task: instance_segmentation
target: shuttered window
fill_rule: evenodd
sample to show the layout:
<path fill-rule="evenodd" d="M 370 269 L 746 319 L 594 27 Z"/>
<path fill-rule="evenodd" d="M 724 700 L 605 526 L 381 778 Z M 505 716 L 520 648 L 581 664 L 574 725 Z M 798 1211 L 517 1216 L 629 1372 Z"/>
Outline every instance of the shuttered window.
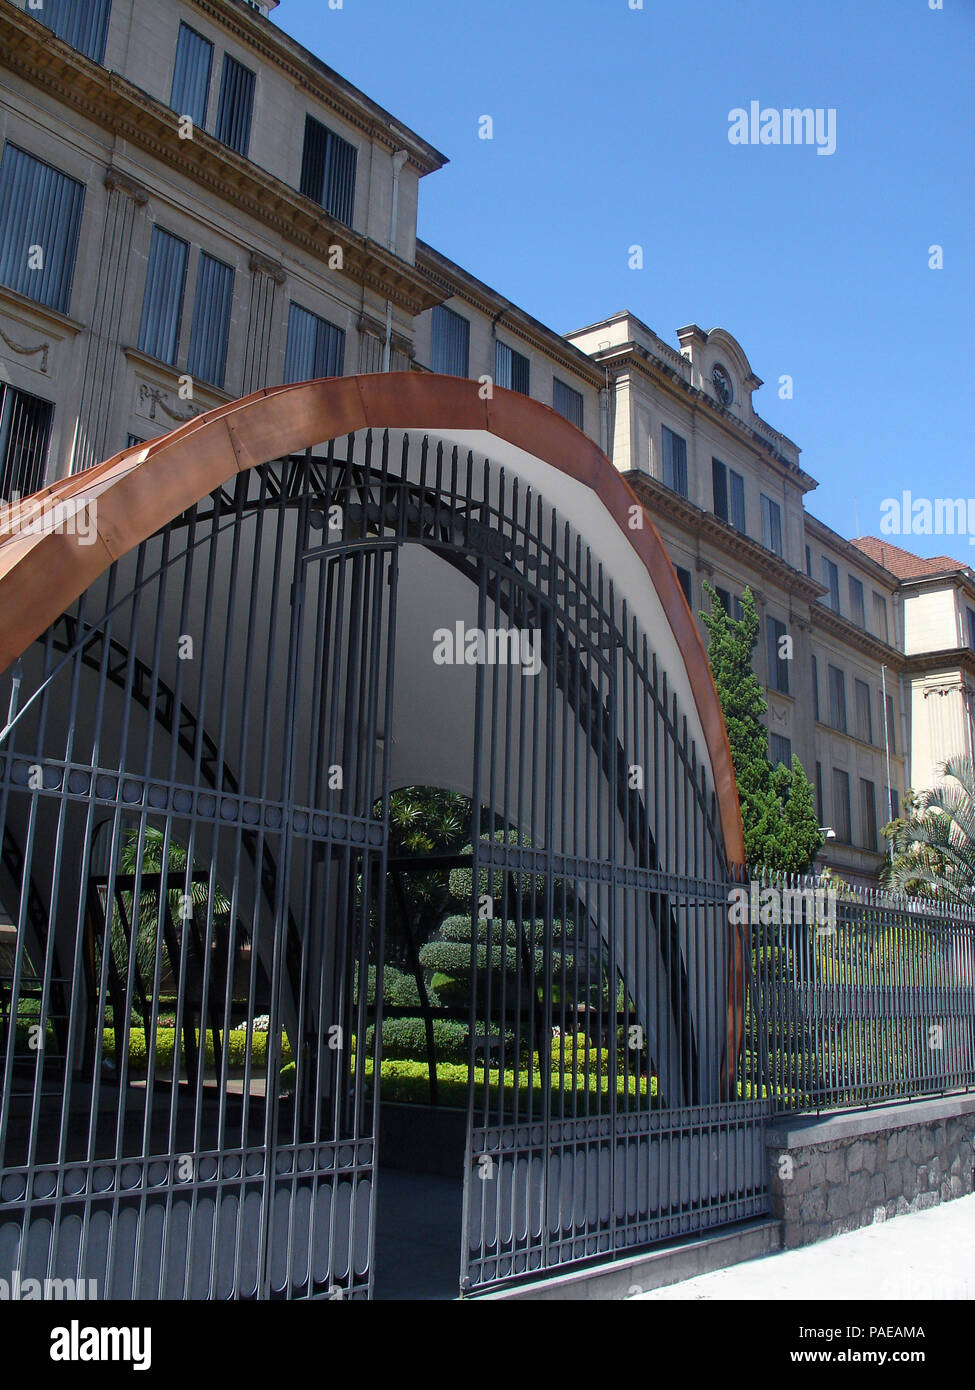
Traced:
<path fill-rule="evenodd" d="M 773 617 L 768 617 L 767 622 L 768 655 L 769 665 L 769 684 L 778 691 L 785 694 L 790 694 L 789 661 L 780 655 L 780 639 L 787 635 L 786 624 Z"/>
<path fill-rule="evenodd" d="M 5 148 L 0 169 L 0 281 L 12 289 L 65 314 L 69 309 L 85 193 L 83 185 L 9 143 Z"/>
<path fill-rule="evenodd" d="M 447 307 L 438 305 L 433 308 L 431 316 L 431 369 L 437 373 L 467 378 L 469 372 L 469 356 L 470 326 L 468 320 Z"/>
<path fill-rule="evenodd" d="M 6 386 L 0 386 L 0 500 L 10 501 L 17 497 L 24 497 L 38 490 L 43 483 L 54 408 L 49 402 Z"/>
<path fill-rule="evenodd" d="M 852 844 L 852 824 L 849 774 L 842 770 L 833 769 L 833 825 L 838 841 L 845 844 Z"/>
<path fill-rule="evenodd" d="M 187 370 L 191 375 L 222 389 L 225 381 L 227 356 L 233 298 L 234 270 L 202 251 L 200 258 L 195 297 Z"/>
<path fill-rule="evenodd" d="M 98 63 L 103 63 L 111 8 L 111 0 L 43 0 L 42 8 L 30 8 L 29 13 L 52 30 L 60 38 Z"/>
<path fill-rule="evenodd" d="M 356 147 L 330 130 L 309 114 L 306 118 L 300 191 L 320 204 L 334 217 L 348 227 L 353 222 L 357 155 Z"/>
<path fill-rule="evenodd" d="M 847 732 L 846 692 L 845 681 L 845 673 L 840 669 L 828 664 L 828 678 L 830 717 L 831 726 L 836 730 L 843 733 Z"/>
<path fill-rule="evenodd" d="M 763 545 L 768 549 L 781 556 L 783 555 L 782 534 L 781 509 L 778 503 L 763 494 L 761 498 L 763 533 Z"/>
<path fill-rule="evenodd" d="M 555 377 L 553 383 L 553 405 L 555 410 L 566 419 L 579 428 L 583 429 L 584 401 L 582 394 Z"/>
<path fill-rule="evenodd" d="M 869 743 L 873 743 L 872 715 L 869 685 L 855 677 L 854 684 L 856 727 L 856 737 L 862 741 Z"/>
<path fill-rule="evenodd" d="M 138 346 L 143 352 L 175 366 L 178 351 L 188 253 L 187 243 L 154 225 L 152 235 Z"/>
<path fill-rule="evenodd" d="M 180 115 L 190 117 L 197 126 L 205 127 L 213 54 L 213 44 L 183 22 L 179 28 L 170 105 Z"/>
<path fill-rule="evenodd" d="M 864 847 L 869 850 L 874 851 L 878 849 L 878 831 L 875 784 L 871 781 L 864 779 L 860 779 L 860 786 L 863 821 Z"/>
<path fill-rule="evenodd" d="M 792 743 L 788 738 L 775 734 L 769 734 L 769 756 L 773 767 L 780 764 L 791 769 L 792 759 Z"/>
<path fill-rule="evenodd" d="M 663 482 L 674 491 L 686 497 L 688 493 L 687 462 L 686 441 L 666 426 L 662 426 L 663 464 Z"/>
<path fill-rule="evenodd" d="M 227 54 L 224 58 L 215 135 L 217 139 L 245 157 L 248 153 L 253 111 L 255 79 L 255 74 Z"/>
<path fill-rule="evenodd" d="M 530 366 L 529 359 L 501 341 L 496 341 L 495 381 L 498 386 L 516 391 L 526 395 L 530 394 Z"/>
<path fill-rule="evenodd" d="M 866 628 L 864 591 L 863 583 L 854 576 L 850 574 L 849 579 L 850 611 L 851 619 L 856 625 L 862 628 Z"/>
<path fill-rule="evenodd" d="M 744 481 L 742 476 L 733 470 L 729 470 L 730 514 L 730 520 L 735 529 L 743 534 L 747 534 Z"/>
<path fill-rule="evenodd" d="M 290 307 L 286 355 L 285 384 L 342 375 L 344 364 L 345 334 L 343 330 L 292 302 Z"/>

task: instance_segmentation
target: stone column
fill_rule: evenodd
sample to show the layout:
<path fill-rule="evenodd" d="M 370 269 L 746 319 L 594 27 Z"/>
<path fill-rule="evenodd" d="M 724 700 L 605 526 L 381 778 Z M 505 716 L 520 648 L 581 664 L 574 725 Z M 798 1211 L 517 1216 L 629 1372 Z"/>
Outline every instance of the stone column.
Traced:
<path fill-rule="evenodd" d="M 95 290 L 70 471 L 76 472 L 111 455 L 124 445 L 124 440 L 111 438 L 112 419 L 120 357 L 122 316 L 128 292 L 135 290 L 127 283 L 134 228 L 149 199 L 148 189 L 120 170 L 109 168 L 105 177 L 107 199 L 96 276 Z"/>
<path fill-rule="evenodd" d="M 257 252 L 253 252 L 250 259 L 252 278 L 241 392 L 242 397 L 272 384 L 268 378 L 270 349 L 275 301 L 278 288 L 284 285 L 287 277 L 281 264 Z"/>

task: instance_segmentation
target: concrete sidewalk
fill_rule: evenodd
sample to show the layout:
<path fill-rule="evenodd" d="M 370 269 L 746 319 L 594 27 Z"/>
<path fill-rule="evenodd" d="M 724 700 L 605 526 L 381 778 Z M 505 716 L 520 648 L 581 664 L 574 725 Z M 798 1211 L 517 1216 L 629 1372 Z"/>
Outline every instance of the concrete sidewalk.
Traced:
<path fill-rule="evenodd" d="M 968 1300 L 975 1299 L 975 1194 L 795 1250 L 782 1252 L 645 1293 L 632 1295 L 637 1299 L 673 1301 L 688 1300 Z"/>

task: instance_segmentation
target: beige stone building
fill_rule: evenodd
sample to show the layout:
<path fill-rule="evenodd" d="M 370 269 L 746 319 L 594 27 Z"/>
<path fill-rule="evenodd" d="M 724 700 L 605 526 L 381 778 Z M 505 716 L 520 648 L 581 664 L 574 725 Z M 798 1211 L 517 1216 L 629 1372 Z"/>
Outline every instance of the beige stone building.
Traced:
<path fill-rule="evenodd" d="M 936 572 L 904 573 L 903 553 L 844 540 L 809 514 L 805 498 L 818 484 L 801 466 L 799 447 L 760 418 L 753 400 L 762 384 L 730 332 L 681 327 L 673 347 L 628 311 L 564 336 L 547 327 L 416 237 L 421 179 L 447 163 L 443 155 L 270 22 L 277 0 L 48 0 L 40 12 L 21 0 L 0 0 L 0 40 L 5 58 L 0 115 L 0 495 L 24 494 L 259 387 L 321 376 L 409 369 L 460 375 L 521 391 L 559 411 L 598 442 L 632 483 L 658 526 L 693 611 L 701 608 L 706 579 L 733 612 L 746 584 L 757 598 L 763 632 L 756 660 L 768 690 L 772 758 L 800 757 L 817 789 L 822 826 L 832 831 L 821 856 L 851 877 L 873 878 L 883 861 L 882 827 L 906 786 L 925 783 L 947 750 L 971 751 L 975 652 L 975 585 L 971 570 L 947 561 Z"/>

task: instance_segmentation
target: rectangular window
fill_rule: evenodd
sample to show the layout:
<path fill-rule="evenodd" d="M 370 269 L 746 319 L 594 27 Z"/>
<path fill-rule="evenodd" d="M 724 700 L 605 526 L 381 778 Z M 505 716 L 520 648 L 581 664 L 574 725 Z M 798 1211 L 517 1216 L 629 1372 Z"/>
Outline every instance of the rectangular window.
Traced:
<path fill-rule="evenodd" d="M 556 411 L 579 429 L 583 429 L 584 401 L 582 394 L 556 378 L 553 378 L 553 406 Z"/>
<path fill-rule="evenodd" d="M 818 673 L 818 662 L 817 658 L 814 654 L 811 659 L 812 661 L 812 681 L 814 713 L 815 720 L 819 722 L 821 718 Z"/>
<path fill-rule="evenodd" d="M 731 596 L 730 592 L 722 588 L 716 586 L 715 590 L 718 601 L 726 614 L 731 615 Z"/>
<path fill-rule="evenodd" d="M 529 359 L 498 339 L 496 345 L 495 381 L 498 386 L 527 395 L 530 393 L 530 366 Z"/>
<path fill-rule="evenodd" d="M 763 546 L 782 557 L 783 552 L 782 539 L 781 508 L 778 503 L 763 494 L 761 498 L 763 535 Z"/>
<path fill-rule="evenodd" d="M 833 769 L 833 828 L 839 841 L 845 844 L 852 844 L 852 823 L 849 775 L 843 770 Z"/>
<path fill-rule="evenodd" d="M 175 365 L 178 353 L 188 255 L 188 243 L 153 225 L 139 339 L 139 349 L 171 365 Z"/>
<path fill-rule="evenodd" d="M 815 770 L 816 805 L 818 818 L 820 827 L 825 827 L 823 783 L 823 772 L 821 762 L 816 761 Z"/>
<path fill-rule="evenodd" d="M 790 739 L 772 733 L 769 738 L 769 756 L 773 767 L 781 764 L 791 769 L 792 759 L 792 745 Z"/>
<path fill-rule="evenodd" d="M 726 465 L 716 458 L 712 458 L 713 498 L 713 502 L 715 515 L 727 522 L 729 518 L 729 500 L 727 470 Z"/>
<path fill-rule="evenodd" d="M 747 534 L 746 521 L 744 481 L 742 476 L 733 470 L 729 470 L 729 484 L 730 518 L 732 525 L 742 534 Z"/>
<path fill-rule="evenodd" d="M 126 448 L 132 448 L 143 444 L 147 441 L 143 438 L 130 433 L 127 436 Z"/>
<path fill-rule="evenodd" d="M 112 0 L 43 0 L 43 8 L 30 8 L 28 12 L 48 27 L 59 37 L 97 63 L 101 64 L 104 58 Z"/>
<path fill-rule="evenodd" d="M 255 74 L 226 53 L 223 65 L 215 137 L 244 157 L 248 155 L 254 102 Z"/>
<path fill-rule="evenodd" d="M 864 588 L 862 583 L 852 575 L 849 575 L 850 614 L 851 620 L 858 626 L 862 628 L 866 627 L 864 595 Z"/>
<path fill-rule="evenodd" d="M 856 737 L 867 743 L 873 743 L 872 716 L 869 686 L 864 682 L 855 678 L 854 682 L 856 727 Z"/>
<path fill-rule="evenodd" d="M 847 733 L 847 720 L 845 690 L 845 673 L 840 669 L 829 664 L 828 673 L 830 716 L 831 727 L 842 733 Z"/>
<path fill-rule="evenodd" d="M 334 325 L 292 302 L 290 306 L 286 355 L 285 384 L 342 375 L 344 363 L 345 333 Z"/>
<path fill-rule="evenodd" d="M 686 497 L 688 493 L 687 464 L 687 454 L 686 441 L 666 426 L 662 426 L 663 457 L 663 482 L 674 491 Z"/>
<path fill-rule="evenodd" d="M 767 617 L 767 626 L 769 675 L 769 684 L 779 692 L 789 694 L 789 662 L 779 655 L 779 640 L 787 634 L 786 624 L 773 617 Z"/>
<path fill-rule="evenodd" d="M 810 546 L 806 545 L 805 548 L 805 556 L 806 572 L 809 577 L 812 577 L 812 559 Z"/>
<path fill-rule="evenodd" d="M 968 647 L 975 649 L 975 609 L 967 608 Z"/>
<path fill-rule="evenodd" d="M 741 533 L 746 533 L 744 482 L 743 477 L 716 458 L 712 458 L 712 470 L 714 509 L 716 515 L 730 523 Z"/>
<path fill-rule="evenodd" d="M 889 749 L 892 754 L 896 754 L 896 733 L 894 713 L 894 704 L 892 695 L 886 694 L 886 717 L 887 737 L 889 744 Z"/>
<path fill-rule="evenodd" d="M 43 485 L 54 407 L 48 402 L 8 386 L 0 386 L 0 500 L 7 501 L 28 496 Z"/>
<path fill-rule="evenodd" d="M 170 104 L 171 108 L 182 116 L 189 116 L 197 126 L 205 127 L 213 54 L 213 44 L 182 21 L 179 29 Z"/>
<path fill-rule="evenodd" d="M 839 589 L 838 567 L 824 555 L 823 560 L 823 582 L 829 591 L 827 602 L 828 606 L 837 614 L 841 613 Z"/>
<path fill-rule="evenodd" d="M 692 605 L 692 584 L 691 575 L 689 571 L 678 566 L 675 570 L 680 584 L 686 598 L 689 606 Z"/>
<path fill-rule="evenodd" d="M 900 803 L 900 797 L 896 787 L 888 787 L 889 814 L 890 822 L 899 818 L 901 810 Z"/>
<path fill-rule="evenodd" d="M 878 846 L 878 832 L 875 783 L 864 779 L 860 779 L 863 833 L 863 846 L 869 850 L 876 850 Z"/>
<path fill-rule="evenodd" d="M 439 305 L 433 308 L 431 318 L 431 370 L 436 373 L 466 378 L 469 373 L 469 357 L 470 325 L 468 320 L 445 306 Z"/>
<path fill-rule="evenodd" d="M 873 597 L 874 624 L 876 634 L 883 642 L 889 642 L 888 613 L 886 598 L 874 590 Z"/>
<path fill-rule="evenodd" d="M 306 115 L 300 189 L 301 193 L 317 202 L 344 225 L 351 226 L 353 221 L 357 159 L 357 147 L 336 134 L 310 115 Z"/>
<path fill-rule="evenodd" d="M 742 621 L 744 617 L 744 612 L 741 600 L 736 594 L 732 598 L 731 616 L 737 621 Z"/>
<path fill-rule="evenodd" d="M 84 185 L 8 143 L 0 163 L 0 282 L 31 299 L 68 314 L 85 196 Z"/>
<path fill-rule="evenodd" d="M 187 369 L 189 374 L 222 389 L 225 383 L 227 356 L 233 299 L 234 269 L 201 251 L 197 281 Z"/>

